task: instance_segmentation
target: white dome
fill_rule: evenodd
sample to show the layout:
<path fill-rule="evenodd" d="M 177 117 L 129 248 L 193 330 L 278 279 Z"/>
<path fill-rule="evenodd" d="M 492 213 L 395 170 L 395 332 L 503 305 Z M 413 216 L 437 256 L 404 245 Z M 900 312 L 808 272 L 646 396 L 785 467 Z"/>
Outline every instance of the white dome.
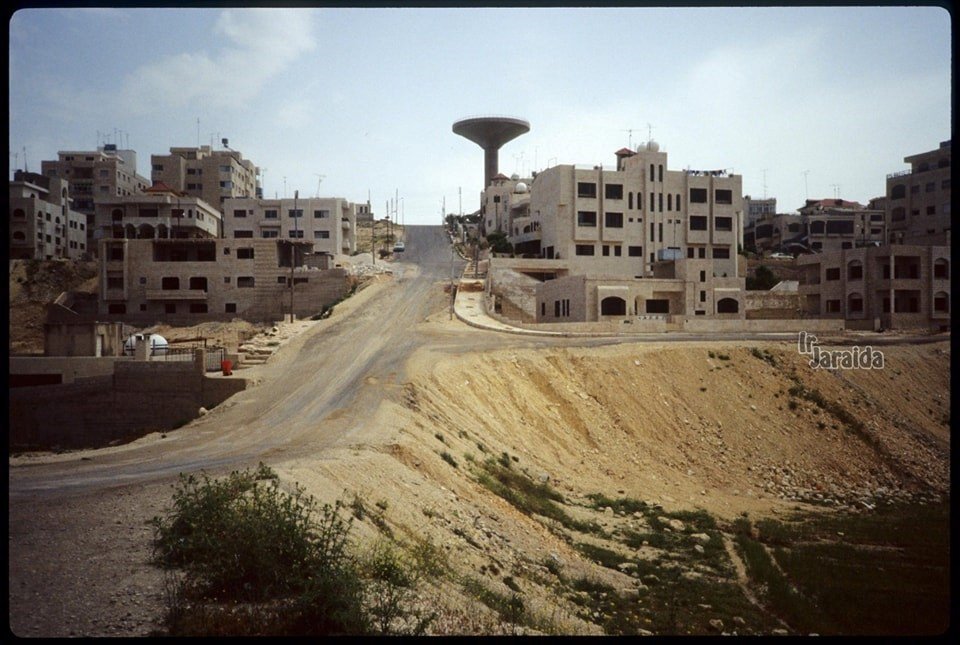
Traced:
<path fill-rule="evenodd" d="M 511 180 L 514 181 L 518 181 L 520 177 L 519 176 L 519 175 L 515 173 L 511 175 Z"/>
<path fill-rule="evenodd" d="M 517 193 L 524 193 L 528 192 L 528 187 L 526 183 L 522 182 L 518 182 L 515 187 L 514 192 Z"/>
<path fill-rule="evenodd" d="M 165 338 L 158 334 L 148 334 L 138 333 L 130 336 L 124 343 L 124 353 L 130 355 L 134 353 L 135 349 L 135 345 L 138 340 L 146 340 L 151 350 L 150 354 L 161 354 L 166 353 L 168 346 L 168 342 Z"/>
<path fill-rule="evenodd" d="M 647 150 L 655 152 L 659 151 L 659 145 L 656 141 L 651 139 L 647 143 Z"/>

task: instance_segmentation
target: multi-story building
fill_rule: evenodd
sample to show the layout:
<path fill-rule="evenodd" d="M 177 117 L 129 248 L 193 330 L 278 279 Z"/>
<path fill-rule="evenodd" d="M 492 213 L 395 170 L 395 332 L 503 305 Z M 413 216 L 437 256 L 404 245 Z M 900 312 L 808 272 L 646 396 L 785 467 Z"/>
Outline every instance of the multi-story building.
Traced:
<path fill-rule="evenodd" d="M 57 177 L 17 170 L 9 186 L 9 203 L 10 259 L 53 259 L 57 258 L 80 259 L 87 256 L 87 215 L 73 209 L 69 182 Z"/>
<path fill-rule="evenodd" d="M 222 237 L 222 220 L 220 211 L 199 198 L 183 194 L 162 183 L 158 183 L 139 194 L 123 196 L 99 202 L 96 206 L 95 219 L 98 239 L 166 239 L 205 238 Z"/>
<path fill-rule="evenodd" d="M 520 176 L 515 174 L 509 177 L 499 173 L 491 178 L 491 183 L 481 194 L 480 221 L 482 234 L 487 235 L 497 232 L 513 235 L 516 221 L 528 215 L 529 197 L 529 186 L 533 180 L 529 179 L 521 180 Z"/>
<path fill-rule="evenodd" d="M 251 161 L 244 159 L 240 153 L 230 149 L 214 150 L 209 146 L 195 147 L 171 147 L 169 155 L 151 155 L 151 177 L 154 182 L 161 182 L 180 192 L 198 197 L 222 212 L 225 199 L 239 197 L 255 197 L 259 195 L 259 170 Z"/>
<path fill-rule="evenodd" d="M 887 241 L 892 244 L 927 244 L 950 245 L 951 193 L 951 139 L 941 143 L 937 149 L 905 157 L 904 162 L 910 164 L 910 169 L 888 175 L 886 181 L 886 218 L 888 233 Z"/>
<path fill-rule="evenodd" d="M 100 201 L 138 193 L 150 185 L 151 181 L 137 173 L 137 156 L 134 150 L 118 150 L 115 144 L 108 144 L 93 151 L 58 151 L 58 160 L 41 161 L 41 173 L 48 177 L 56 177 L 69 182 L 74 209 L 87 215 L 87 247 L 92 253 L 96 252 L 97 246 L 94 236 L 95 230 L 95 207 Z"/>
<path fill-rule="evenodd" d="M 846 327 L 863 329 L 920 327 L 943 328 L 950 326 L 950 248 L 946 246 L 893 244 L 877 247 L 869 246 L 798 257 L 798 265 L 803 268 L 799 290 L 807 314 L 815 317 L 844 319 Z"/>
<path fill-rule="evenodd" d="M 808 200 L 797 214 L 764 214 L 744 228 L 744 247 L 757 252 L 778 251 L 796 254 L 827 252 L 864 246 L 881 244 L 884 239 L 884 212 L 882 208 L 866 207 L 856 202 L 839 199 Z"/>
<path fill-rule="evenodd" d="M 568 261 L 571 274 L 639 278 L 651 276 L 655 262 L 680 258 L 713 260 L 713 271 L 720 275 L 736 277 L 738 245 L 742 242 L 742 212 L 741 177 L 727 171 L 667 170 L 667 155 L 653 140 L 633 151 L 624 148 L 617 152 L 617 170 L 606 170 L 602 166 L 588 167 L 558 165 L 538 173 L 529 189 L 528 221 L 521 222 L 528 232 L 513 236 L 511 242 L 546 259 L 562 258 Z"/>
<path fill-rule="evenodd" d="M 161 320 L 170 324 L 190 325 L 201 321 L 242 319 L 253 321 L 279 320 L 289 314 L 292 301 L 295 314 L 300 317 L 318 314 L 328 305 L 343 297 L 349 287 L 349 279 L 344 269 L 329 269 L 326 255 L 309 255 L 310 243 L 275 239 L 179 239 L 105 239 L 100 242 L 100 282 L 97 319 L 102 322 L 121 321 L 135 325 L 149 325 Z"/>
<path fill-rule="evenodd" d="M 271 238 L 305 240 L 311 247 L 310 252 L 334 255 L 349 255 L 356 252 L 356 236 L 357 206 L 341 198 L 272 199 L 231 198 L 224 201 L 224 216 L 223 237 L 230 239 Z"/>
<path fill-rule="evenodd" d="M 743 198 L 743 205 L 745 217 L 743 226 L 748 227 L 760 218 L 764 216 L 772 216 L 776 214 L 776 198 L 770 198 L 756 199 L 746 194 Z"/>

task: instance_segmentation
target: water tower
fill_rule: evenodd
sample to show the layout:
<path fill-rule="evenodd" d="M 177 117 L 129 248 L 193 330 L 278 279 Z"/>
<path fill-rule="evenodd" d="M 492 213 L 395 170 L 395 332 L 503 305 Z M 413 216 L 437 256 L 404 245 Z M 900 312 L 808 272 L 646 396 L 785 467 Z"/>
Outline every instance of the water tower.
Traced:
<path fill-rule="evenodd" d="M 498 150 L 506 143 L 530 130 L 530 124 L 526 121 L 521 119 L 508 117 L 494 117 L 489 116 L 463 119 L 454 123 L 452 127 L 453 132 L 470 140 L 483 148 L 485 155 L 485 168 L 484 189 L 489 186 L 493 177 L 498 174 Z"/>

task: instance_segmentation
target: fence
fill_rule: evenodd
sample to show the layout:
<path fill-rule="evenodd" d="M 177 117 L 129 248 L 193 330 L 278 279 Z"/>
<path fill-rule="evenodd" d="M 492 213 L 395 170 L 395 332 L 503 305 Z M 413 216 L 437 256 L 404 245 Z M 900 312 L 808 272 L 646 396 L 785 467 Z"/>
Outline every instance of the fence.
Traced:
<path fill-rule="evenodd" d="M 158 353 L 151 357 L 151 360 L 158 361 L 181 361 L 185 362 L 193 360 L 194 354 L 196 348 L 191 347 L 179 348 L 174 348 L 170 347 L 162 354 Z M 219 371 L 221 368 L 221 363 L 225 358 L 226 352 L 224 347 L 205 347 L 205 371 Z"/>

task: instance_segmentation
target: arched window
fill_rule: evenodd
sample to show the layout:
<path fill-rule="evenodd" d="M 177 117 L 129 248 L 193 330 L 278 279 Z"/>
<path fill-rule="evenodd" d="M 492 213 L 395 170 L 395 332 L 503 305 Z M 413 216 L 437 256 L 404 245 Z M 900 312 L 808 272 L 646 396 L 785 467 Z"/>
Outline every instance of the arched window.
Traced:
<path fill-rule="evenodd" d="M 847 280 L 863 280 L 863 265 L 860 260 L 854 259 L 849 262 L 847 267 L 848 271 Z"/>
<path fill-rule="evenodd" d="M 26 217 L 26 212 L 22 209 L 18 208 L 14 210 L 13 214 L 14 218 L 23 219 Z"/>
<path fill-rule="evenodd" d="M 622 316 L 626 315 L 626 304 L 625 300 L 619 297 L 611 296 L 601 300 L 601 315 Z"/>
<path fill-rule="evenodd" d="M 934 278 L 939 279 L 949 279 L 950 275 L 949 266 L 949 261 L 944 258 L 937 258 L 934 262 Z"/>
<path fill-rule="evenodd" d="M 12 236 L 15 241 L 25 241 L 26 237 L 24 232 L 20 231 L 15 231 Z"/>
<path fill-rule="evenodd" d="M 737 300 L 732 298 L 721 298 L 717 303 L 717 314 L 730 313 L 739 313 L 739 304 Z"/>
<path fill-rule="evenodd" d="M 949 294 L 941 291 L 936 293 L 933 300 L 934 304 L 934 312 L 949 313 Z"/>
<path fill-rule="evenodd" d="M 891 199 L 898 199 L 905 198 L 906 194 L 906 186 L 903 184 L 897 184 L 892 187 L 891 192 Z"/>

